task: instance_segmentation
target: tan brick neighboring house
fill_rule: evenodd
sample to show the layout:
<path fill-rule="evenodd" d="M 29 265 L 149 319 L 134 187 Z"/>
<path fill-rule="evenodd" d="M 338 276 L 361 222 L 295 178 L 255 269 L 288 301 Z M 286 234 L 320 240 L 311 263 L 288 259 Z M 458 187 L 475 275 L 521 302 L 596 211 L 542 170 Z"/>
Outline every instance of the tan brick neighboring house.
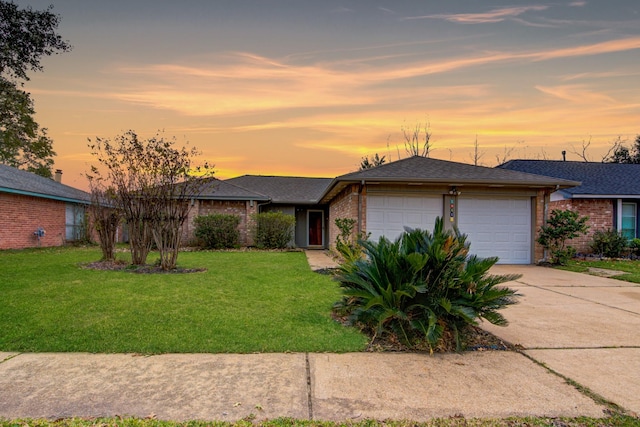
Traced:
<path fill-rule="evenodd" d="M 578 181 L 582 184 L 571 188 L 562 188 L 551 194 L 549 209 L 569 209 L 589 218 L 588 224 L 590 228 L 588 233 L 569 242 L 580 252 L 591 252 L 589 245 L 592 241 L 594 233 L 599 230 L 616 230 L 621 232 L 628 238 L 640 237 L 640 219 L 638 215 L 638 206 L 640 202 L 640 165 L 632 164 L 536 160 L 512 160 L 500 166 L 501 168 Z"/>
<path fill-rule="evenodd" d="M 85 217 L 86 208 L 90 203 L 90 194 L 48 178 L 43 177 L 5 165 L 0 165 L 0 249 L 17 249 L 42 246 L 43 247 L 57 246 L 84 237 Z M 57 173 L 58 179 L 62 173 Z"/>

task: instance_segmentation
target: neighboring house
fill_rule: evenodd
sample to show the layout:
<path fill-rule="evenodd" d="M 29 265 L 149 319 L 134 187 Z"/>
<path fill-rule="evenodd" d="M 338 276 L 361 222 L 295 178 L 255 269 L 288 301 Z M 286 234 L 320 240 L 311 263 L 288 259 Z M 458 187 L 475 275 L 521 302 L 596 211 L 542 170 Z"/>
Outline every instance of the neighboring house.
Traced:
<path fill-rule="evenodd" d="M 362 171 L 355 172 L 334 178 L 318 178 L 259 176 L 248 175 L 217 182 L 217 186 L 194 202 L 194 216 L 206 212 L 227 212 L 241 215 L 243 242 L 251 242 L 246 232 L 251 213 L 278 210 L 296 216 L 294 245 L 305 248 L 325 248 L 333 246 L 339 231 L 335 225 L 335 218 L 352 218 L 356 220 L 355 232 L 368 233 L 373 240 L 383 236 L 394 239 L 402 232 L 404 226 L 433 230 L 435 217 L 443 217 L 448 227 L 456 226 L 470 237 L 471 252 L 483 257 L 499 255 L 501 263 L 530 264 L 542 258 L 544 250 L 534 242 L 536 230 L 543 224 L 550 194 L 556 189 L 577 186 L 578 182 L 501 169 L 482 167 L 415 156 Z"/>
<path fill-rule="evenodd" d="M 61 171 L 56 171 L 56 180 L 43 177 L 5 165 L 0 164 L 0 249 L 16 249 L 43 246 L 58 246 L 84 237 L 85 217 L 86 208 L 90 203 L 90 194 L 60 183 Z"/>
<path fill-rule="evenodd" d="M 581 182 L 581 185 L 571 188 L 562 188 L 551 194 L 550 209 L 570 209 L 584 216 L 589 216 L 590 231 L 586 235 L 572 240 L 571 244 L 580 252 L 588 252 L 594 232 L 600 230 L 618 230 L 628 238 L 640 237 L 640 219 L 638 215 L 638 206 L 640 202 L 640 165 L 630 164 L 538 160 L 512 160 L 500 166 L 500 168 L 572 180 Z"/>

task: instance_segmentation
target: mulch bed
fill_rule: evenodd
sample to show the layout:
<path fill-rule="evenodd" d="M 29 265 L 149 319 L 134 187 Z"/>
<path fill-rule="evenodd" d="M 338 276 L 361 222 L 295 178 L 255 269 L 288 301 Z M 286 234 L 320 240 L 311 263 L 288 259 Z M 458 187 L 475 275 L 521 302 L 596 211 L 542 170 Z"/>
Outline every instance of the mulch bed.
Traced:
<path fill-rule="evenodd" d="M 470 325 L 462 333 L 463 351 L 516 351 L 520 346 L 515 346 L 478 327 Z M 408 347 L 404 345 L 393 335 L 387 335 L 380 337 L 376 337 L 372 344 L 368 346 L 367 351 L 374 352 L 378 351 L 393 352 L 399 351 L 404 352 L 410 351 L 417 352 L 431 352 L 431 350 L 426 342 L 418 342 L 412 347 Z M 439 345 L 433 348 L 433 353 L 452 353 L 456 351 L 456 345 L 453 336 L 445 334 L 444 338 Z M 371 339 L 374 336 L 369 335 Z"/>
<path fill-rule="evenodd" d="M 160 266 L 154 265 L 149 265 L 135 266 L 123 261 L 119 261 L 97 261 L 82 265 L 83 268 L 96 270 L 111 271 L 120 271 L 141 274 L 179 274 L 203 272 L 208 270 L 204 268 L 183 268 L 179 267 L 169 270 L 163 270 Z"/>
<path fill-rule="evenodd" d="M 394 334 L 386 333 L 382 335 L 376 335 L 373 330 L 365 328 L 360 325 L 360 330 L 369 337 L 369 344 L 366 351 L 371 352 L 420 352 L 449 353 L 456 352 L 456 346 L 454 338 L 450 332 L 445 334 L 439 345 L 431 349 L 426 341 L 413 343 L 415 344 L 410 347 L 402 343 Z M 501 339 L 477 326 L 469 325 L 459 333 L 461 333 L 463 345 L 463 351 L 516 351 L 523 348 L 519 345 L 514 345 Z M 332 314 L 333 319 L 346 326 L 350 325 L 346 316 L 342 316 L 334 311 Z"/>

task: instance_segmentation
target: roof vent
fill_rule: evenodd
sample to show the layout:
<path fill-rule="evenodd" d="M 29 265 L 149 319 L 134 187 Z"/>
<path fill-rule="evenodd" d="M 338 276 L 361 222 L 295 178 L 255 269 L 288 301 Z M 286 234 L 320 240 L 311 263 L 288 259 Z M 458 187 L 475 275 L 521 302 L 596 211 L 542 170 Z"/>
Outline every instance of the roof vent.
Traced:
<path fill-rule="evenodd" d="M 55 172 L 54 179 L 57 183 L 61 183 L 62 181 L 62 171 L 61 169 L 57 169 Z"/>

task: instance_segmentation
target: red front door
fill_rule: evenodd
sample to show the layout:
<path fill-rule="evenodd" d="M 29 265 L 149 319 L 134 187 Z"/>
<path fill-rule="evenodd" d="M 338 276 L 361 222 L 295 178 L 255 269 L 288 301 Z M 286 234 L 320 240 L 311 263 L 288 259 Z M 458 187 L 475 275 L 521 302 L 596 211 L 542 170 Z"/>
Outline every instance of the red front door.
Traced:
<path fill-rule="evenodd" d="M 309 246 L 323 246 L 323 240 L 322 242 L 323 235 L 322 231 L 323 227 L 323 212 L 317 211 L 310 211 L 308 216 L 309 222 Z"/>

